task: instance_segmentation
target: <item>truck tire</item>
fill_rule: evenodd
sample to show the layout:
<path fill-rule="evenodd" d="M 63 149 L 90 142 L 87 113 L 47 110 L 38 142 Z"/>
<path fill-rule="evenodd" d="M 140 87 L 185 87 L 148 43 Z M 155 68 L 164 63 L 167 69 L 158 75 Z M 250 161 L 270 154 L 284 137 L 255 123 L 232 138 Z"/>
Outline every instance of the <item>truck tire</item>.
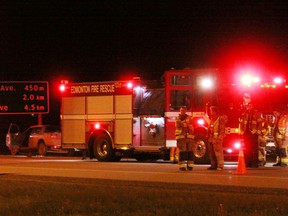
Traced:
<path fill-rule="evenodd" d="M 103 134 L 99 134 L 94 140 L 93 146 L 93 150 L 95 158 L 99 161 L 106 162 L 115 160 L 114 159 L 114 152 L 112 146 L 111 140 L 110 139 L 107 135 Z"/>
<path fill-rule="evenodd" d="M 47 153 L 47 148 L 44 142 L 45 141 L 40 141 L 38 144 L 38 155 L 43 156 L 45 156 Z"/>
<path fill-rule="evenodd" d="M 208 164 L 210 162 L 209 157 L 209 155 L 208 142 L 206 137 L 202 135 L 196 135 L 195 139 L 195 143 L 193 147 L 194 161 L 195 164 Z"/>

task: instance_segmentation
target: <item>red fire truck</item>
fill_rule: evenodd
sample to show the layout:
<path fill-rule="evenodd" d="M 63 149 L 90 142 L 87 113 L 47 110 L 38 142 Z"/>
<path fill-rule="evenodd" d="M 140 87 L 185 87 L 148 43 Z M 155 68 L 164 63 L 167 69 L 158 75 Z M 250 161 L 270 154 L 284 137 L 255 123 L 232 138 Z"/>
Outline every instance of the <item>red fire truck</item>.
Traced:
<path fill-rule="evenodd" d="M 165 71 L 161 81 L 143 81 L 138 78 L 128 81 L 91 82 L 81 83 L 62 83 L 61 110 L 62 145 L 63 149 L 87 149 L 91 158 L 95 158 L 100 161 L 117 161 L 124 157 L 133 157 L 140 161 L 162 159 L 169 160 L 169 149 L 176 146 L 175 133 L 175 120 L 179 113 L 179 108 L 184 105 L 188 108 L 188 114 L 192 115 L 196 136 L 196 143 L 194 151 L 196 164 L 209 162 L 207 143 L 207 128 L 209 120 L 207 112 L 210 105 L 218 106 L 220 113 L 227 115 L 228 119 L 226 130 L 226 136 L 223 146 L 226 160 L 237 158 L 241 144 L 239 134 L 239 117 L 243 108 L 243 95 L 249 93 L 252 88 L 241 89 L 237 84 L 225 80 L 223 75 L 221 80 L 217 79 L 221 73 L 216 69 L 189 69 Z"/>
<path fill-rule="evenodd" d="M 268 131 L 264 138 L 266 142 L 266 146 L 265 147 L 267 155 L 271 158 L 275 157 L 275 153 L 274 128 L 276 119 L 274 115 L 274 110 L 286 114 L 286 118 L 288 118 L 287 112 L 288 112 L 288 86 L 285 79 L 280 75 L 275 76 L 274 73 L 262 73 L 262 77 L 249 72 L 242 75 L 242 84 L 240 89 L 242 94 L 244 97 L 244 103 L 251 102 L 256 109 L 260 112 L 268 125 Z M 288 146 L 288 134 L 287 132 L 283 135 L 285 136 L 284 145 Z M 288 119 L 287 120 L 286 131 L 288 131 Z"/>
<path fill-rule="evenodd" d="M 229 123 L 226 129 L 227 137 L 224 146 L 225 155 L 232 156 L 238 156 L 239 141 L 238 136 L 238 115 L 240 109 L 238 96 L 231 90 L 229 85 L 222 85 L 220 90 L 216 85 L 217 81 L 216 75 L 220 72 L 216 69 L 185 69 L 183 70 L 170 70 L 165 72 L 161 81 L 143 81 L 138 78 L 130 81 L 91 82 L 83 83 L 62 83 L 61 110 L 62 145 L 63 149 L 88 149 L 91 158 L 95 157 L 100 161 L 116 161 L 125 156 L 133 157 L 138 160 L 159 159 L 169 160 L 169 149 L 176 146 L 175 133 L 175 120 L 179 113 L 180 106 L 186 105 L 189 114 L 193 116 L 196 138 L 196 143 L 194 151 L 196 163 L 209 163 L 207 144 L 207 128 L 209 120 L 207 113 L 209 105 L 219 105 L 220 111 L 228 115 Z"/>

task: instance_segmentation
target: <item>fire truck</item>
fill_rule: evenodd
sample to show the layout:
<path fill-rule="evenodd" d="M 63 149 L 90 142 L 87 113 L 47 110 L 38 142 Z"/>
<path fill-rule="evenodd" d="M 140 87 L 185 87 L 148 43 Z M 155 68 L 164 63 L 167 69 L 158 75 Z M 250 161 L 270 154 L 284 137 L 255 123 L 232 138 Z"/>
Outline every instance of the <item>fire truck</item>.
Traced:
<path fill-rule="evenodd" d="M 125 81 L 70 83 L 66 81 L 61 83 L 61 109 L 62 149 L 87 149 L 91 158 L 95 158 L 99 161 L 118 161 L 123 157 L 132 157 L 140 161 L 163 159 L 169 160 L 169 149 L 176 146 L 175 133 L 175 120 L 179 113 L 179 108 L 184 105 L 188 108 L 186 113 L 192 116 L 195 130 L 195 145 L 194 149 L 195 163 L 201 164 L 209 162 L 209 154 L 207 146 L 207 128 L 209 123 L 208 110 L 209 106 L 214 105 L 219 106 L 221 112 L 228 116 L 229 122 L 226 129 L 226 137 L 224 145 L 224 150 L 227 157 L 238 156 L 239 143 L 238 126 L 239 100 L 233 92 L 230 85 L 222 85 L 220 89 L 216 86 L 218 69 L 188 69 L 179 70 L 172 69 L 165 72 L 161 80 L 157 81 L 143 81 L 138 78 Z"/>
<path fill-rule="evenodd" d="M 236 160 L 239 154 L 239 149 L 244 147 L 239 134 L 239 117 L 243 111 L 243 96 L 249 94 L 253 96 L 258 94 L 250 94 L 256 89 L 248 85 L 244 88 L 223 76 L 219 79 L 220 70 L 216 69 L 192 69 L 188 68 L 181 70 L 172 69 L 165 72 L 161 80 L 157 81 L 144 81 L 139 78 L 125 81 L 70 83 L 64 80 L 61 84 L 61 109 L 62 149 L 88 149 L 90 158 L 95 158 L 99 161 L 118 161 L 123 157 L 132 157 L 140 161 L 163 159 L 169 160 L 169 149 L 176 146 L 175 133 L 175 120 L 179 113 L 179 108 L 183 105 L 187 107 L 187 114 L 191 115 L 195 130 L 195 142 L 194 149 L 195 163 L 201 164 L 209 162 L 209 154 L 207 144 L 207 130 L 209 123 L 208 109 L 212 105 L 216 105 L 221 115 L 226 115 L 228 119 L 225 132 L 226 136 L 223 145 L 225 160 Z M 274 119 L 270 112 L 274 107 L 268 103 L 266 107 L 267 119 Z"/>
<path fill-rule="evenodd" d="M 288 147 L 288 114 L 287 116 L 288 108 L 288 86 L 286 80 L 280 75 L 275 76 L 274 73 L 263 73 L 261 77 L 260 75 L 247 72 L 241 76 L 241 80 L 242 84 L 240 89 L 244 99 L 244 107 L 247 102 L 252 103 L 256 110 L 257 110 L 262 114 L 262 118 L 265 120 L 268 127 L 267 133 L 264 136 L 266 153 L 268 157 L 273 158 L 275 157 L 275 142 L 273 134 L 274 134 L 274 128 L 276 119 L 273 112 L 277 111 L 286 114 L 286 131 L 284 135 L 284 145 Z"/>

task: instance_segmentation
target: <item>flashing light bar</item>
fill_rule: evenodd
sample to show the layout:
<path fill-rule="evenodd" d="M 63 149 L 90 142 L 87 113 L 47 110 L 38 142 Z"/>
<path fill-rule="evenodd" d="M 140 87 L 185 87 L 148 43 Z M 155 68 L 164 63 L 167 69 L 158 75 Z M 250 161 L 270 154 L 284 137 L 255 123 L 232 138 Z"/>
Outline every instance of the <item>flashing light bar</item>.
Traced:
<path fill-rule="evenodd" d="M 252 85 L 252 83 L 258 83 L 260 82 L 260 78 L 258 77 L 254 77 L 248 74 L 246 74 L 242 76 L 241 79 L 241 83 L 246 86 L 248 86 L 248 87 Z"/>
<path fill-rule="evenodd" d="M 262 83 L 261 88 L 276 88 L 276 85 L 274 84 L 269 84 L 265 83 L 267 84 L 263 84 Z"/>
<path fill-rule="evenodd" d="M 274 78 L 273 82 L 274 80 L 274 83 L 280 84 L 284 82 L 282 78 L 278 77 Z"/>

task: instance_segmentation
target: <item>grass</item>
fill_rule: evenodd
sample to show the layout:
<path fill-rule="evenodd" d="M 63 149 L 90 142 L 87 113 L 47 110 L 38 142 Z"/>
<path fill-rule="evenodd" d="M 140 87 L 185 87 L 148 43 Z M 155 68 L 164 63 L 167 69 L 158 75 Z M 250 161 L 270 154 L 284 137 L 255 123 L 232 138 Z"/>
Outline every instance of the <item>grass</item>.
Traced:
<path fill-rule="evenodd" d="M 207 215 L 211 216 L 216 215 L 249 215 L 253 216 L 264 215 L 288 215 L 288 202 L 287 195 L 288 190 L 238 187 L 209 186 L 197 185 L 136 182 L 72 178 L 52 177 L 9 175 L 0 175 L 0 214 L 5 216 L 14 215 L 51 215 L 55 216 L 60 215 L 128 215 L 138 215 L 142 216 L 159 215 L 171 216 L 180 215 Z"/>

